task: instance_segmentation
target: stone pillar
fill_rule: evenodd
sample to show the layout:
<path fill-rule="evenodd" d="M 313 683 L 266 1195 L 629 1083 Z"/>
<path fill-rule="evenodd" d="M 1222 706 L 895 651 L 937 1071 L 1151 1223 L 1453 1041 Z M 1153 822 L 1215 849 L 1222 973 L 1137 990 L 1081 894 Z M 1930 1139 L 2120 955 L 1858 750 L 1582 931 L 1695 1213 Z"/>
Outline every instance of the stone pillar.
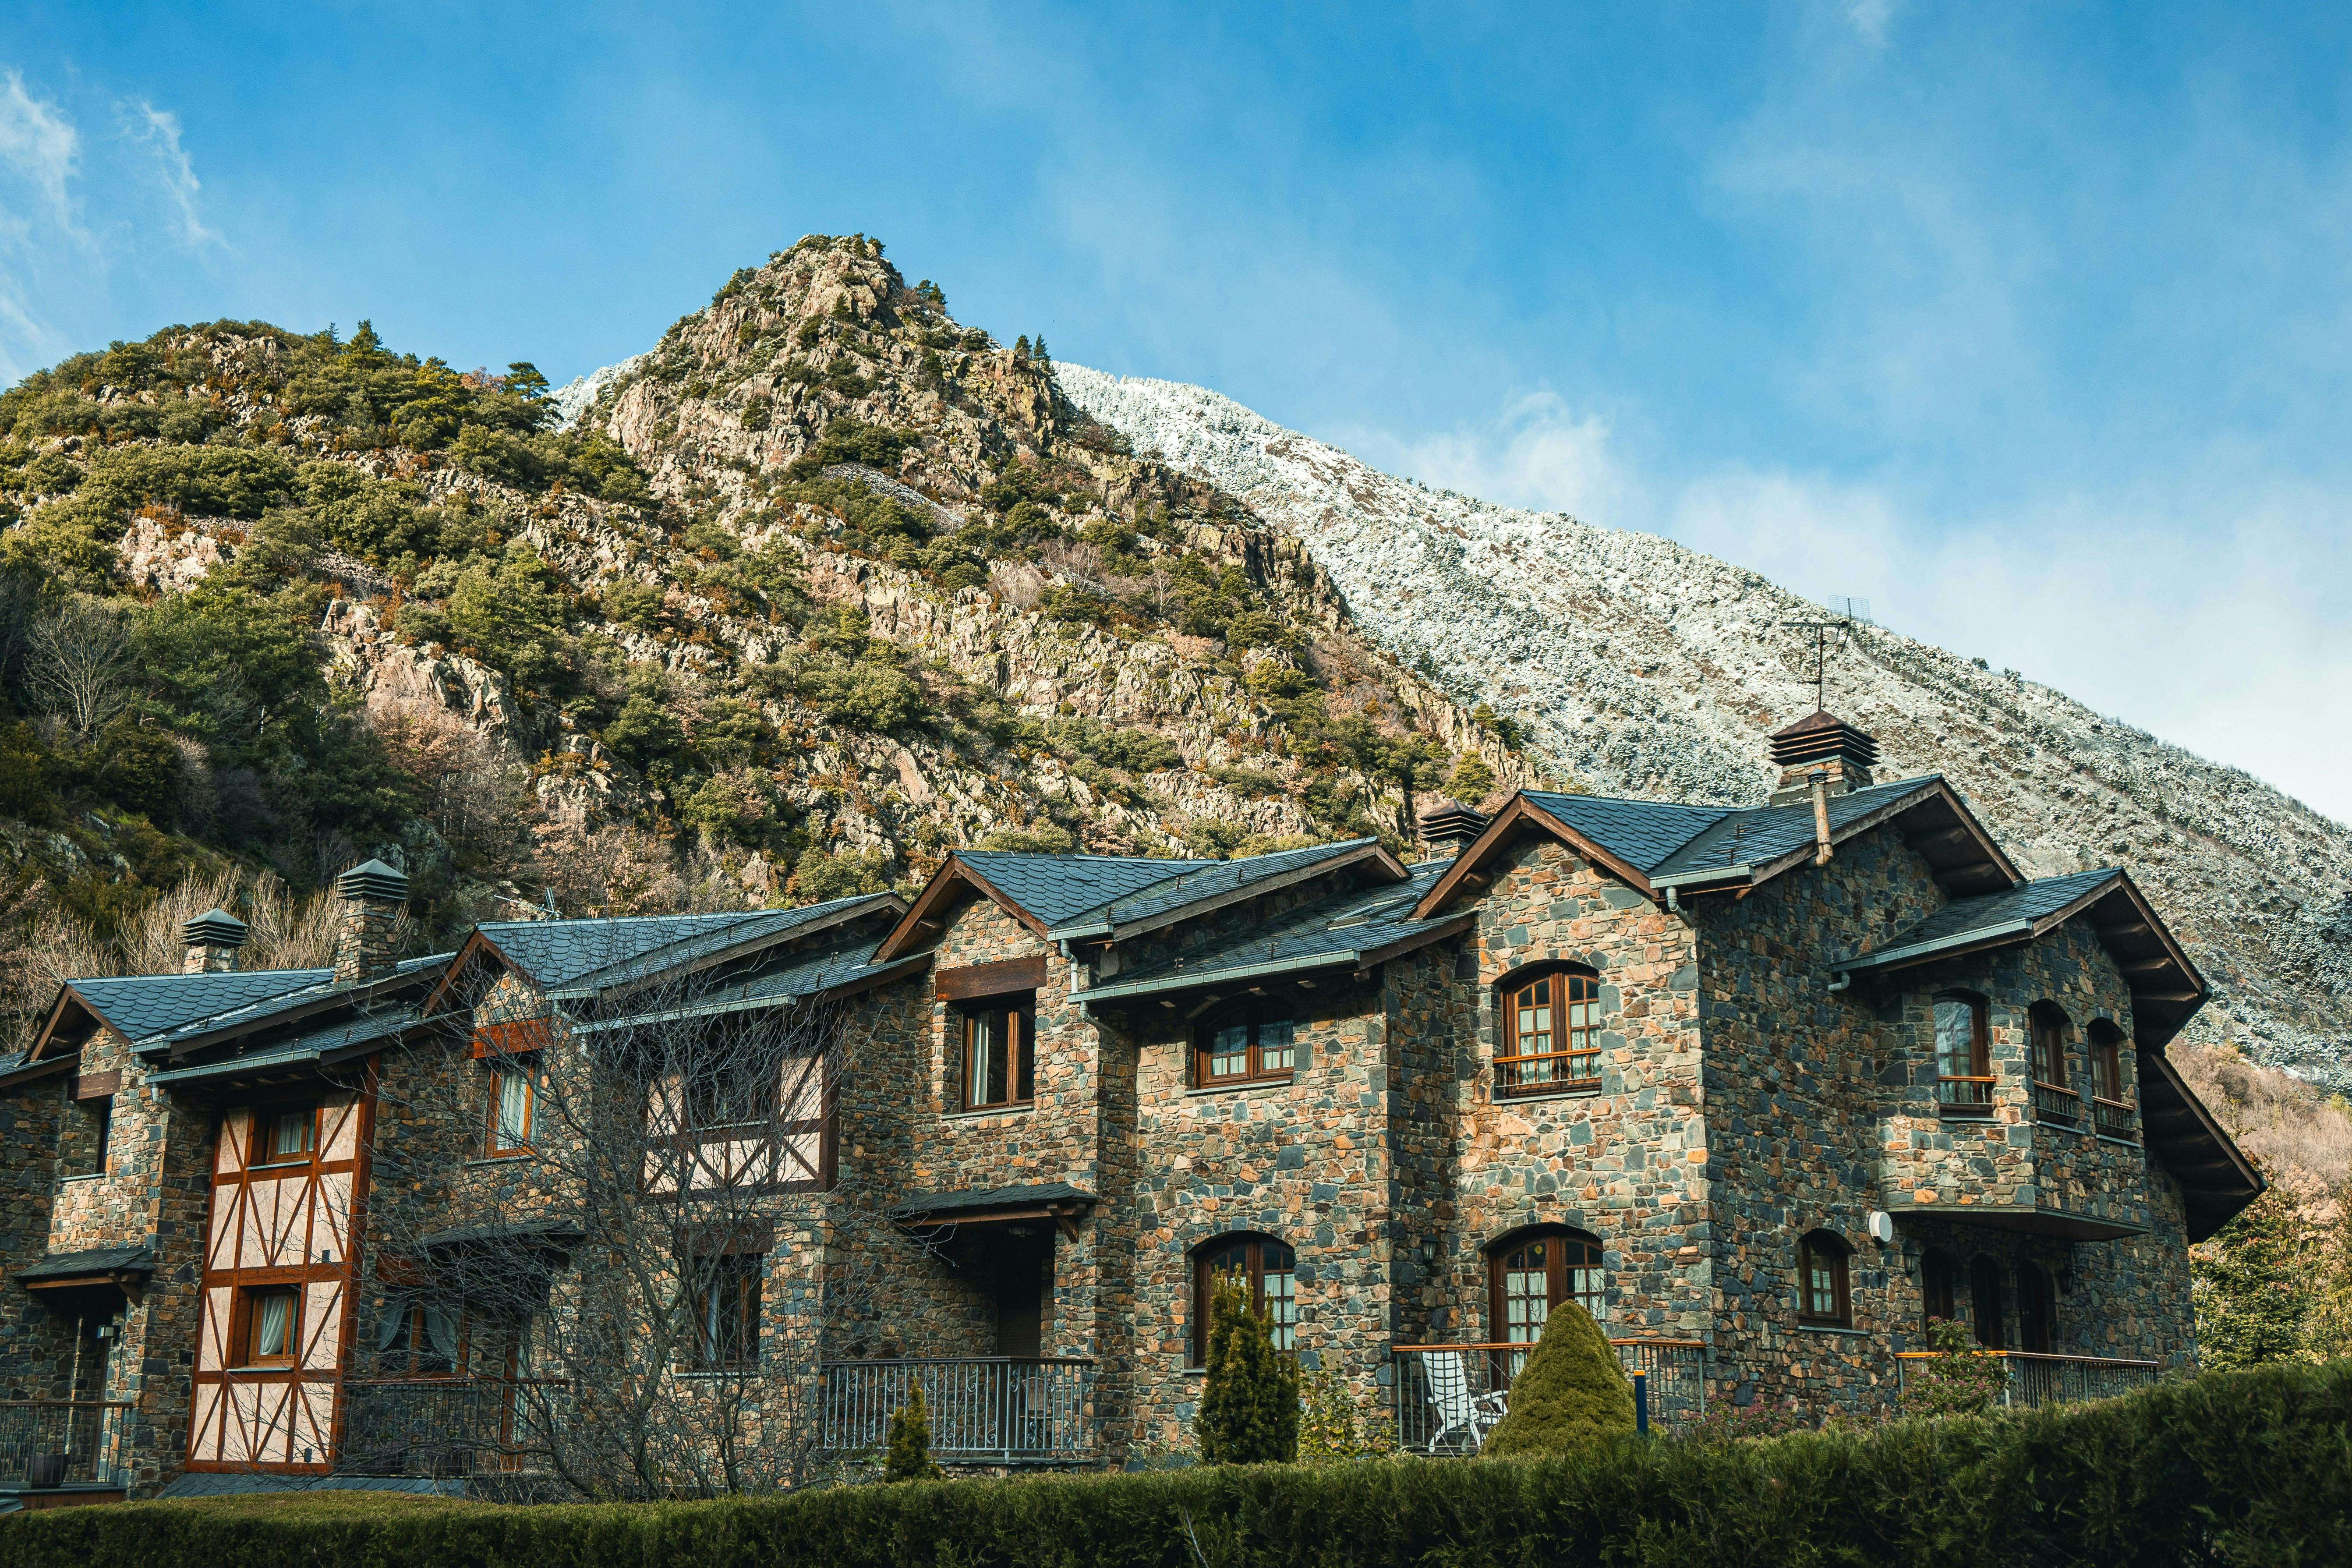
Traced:
<path fill-rule="evenodd" d="M 341 874 L 335 886 L 342 904 L 335 950 L 334 982 L 340 985 L 362 984 L 390 973 L 396 963 L 396 926 L 407 902 L 408 886 L 405 875 L 379 860 L 371 860 Z"/>

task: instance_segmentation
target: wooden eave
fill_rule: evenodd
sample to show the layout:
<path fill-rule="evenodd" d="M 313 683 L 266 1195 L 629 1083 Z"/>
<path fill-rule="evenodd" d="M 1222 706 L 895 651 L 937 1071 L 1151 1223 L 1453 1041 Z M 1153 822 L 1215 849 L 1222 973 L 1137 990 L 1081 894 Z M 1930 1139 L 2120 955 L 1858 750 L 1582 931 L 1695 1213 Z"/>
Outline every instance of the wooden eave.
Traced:
<path fill-rule="evenodd" d="M 188 1054 L 249 1033 L 279 1027 L 342 1007 L 365 1007 L 390 993 L 425 982 L 430 972 L 419 970 L 404 974 L 388 974 L 365 984 L 346 987 L 331 987 L 306 1002 L 171 1043 L 168 1058 L 175 1061 Z M 420 1016 L 430 1016 L 425 1008 L 420 1008 Z"/>
<path fill-rule="evenodd" d="M 1929 814 L 1932 825 L 1923 831 L 1905 827 L 1906 844 L 1928 861 L 1932 876 L 1948 894 L 1962 897 L 2005 889 L 2027 879 L 1940 777 L 1843 824 L 1832 833 L 1832 848 L 1914 813 Z M 1813 860 L 1817 847 L 1810 843 L 1756 868 L 1748 884 L 1751 888 Z M 1939 813 L 1948 815 L 1948 820 L 1933 821 Z M 1923 846 L 1923 839 L 1933 843 L 1934 852 Z"/>
<path fill-rule="evenodd" d="M 917 946 L 925 928 L 943 928 L 952 909 L 951 901 L 969 890 L 991 899 L 1042 941 L 1049 941 L 1047 924 L 1000 890 L 957 852 L 953 852 L 880 942 L 875 952 L 876 963 L 897 958 Z"/>
<path fill-rule="evenodd" d="M 2266 1190 L 2267 1182 L 2181 1079 L 2160 1049 L 2138 1052 L 2142 1124 L 2152 1154 L 2181 1184 L 2189 1213 L 2189 1238 L 2192 1243 L 2205 1240 Z M 2189 1145 L 2190 1150 L 2158 1151 L 2158 1143 Z"/>
<path fill-rule="evenodd" d="M 1376 839 L 1347 853 L 1320 860 L 1235 889 L 1215 893 L 1128 923 L 1114 925 L 1102 940 L 1112 944 L 1212 912 L 1233 904 L 1370 862 L 1378 867 L 1388 883 L 1394 884 L 1409 880 L 1410 872 Z"/>
<path fill-rule="evenodd" d="M 91 1023 L 93 1031 L 106 1026 L 102 1015 L 76 991 L 71 981 L 62 984 L 37 1035 L 27 1056 L 27 1063 L 42 1059 L 47 1054 L 58 1030 L 66 1020 L 69 1009 L 79 1012 Z M 71 1049 L 78 1054 L 88 1036 L 72 1043 Z"/>
<path fill-rule="evenodd" d="M 420 1006 L 420 1014 L 432 1016 L 445 1000 L 447 993 L 474 961 L 484 952 L 491 954 L 499 964 L 514 968 L 510 960 L 477 925 L 467 935 Z"/>
<path fill-rule="evenodd" d="M 64 1072 L 79 1064 L 80 1052 L 79 1047 L 44 1059 L 29 1059 L 0 1076 L 0 1090 L 9 1089 L 24 1083 L 35 1081 Z"/>
<path fill-rule="evenodd" d="M 1546 811 L 1533 805 L 1523 792 L 1514 795 L 1414 906 L 1412 918 L 1425 921 L 1447 905 L 1465 884 L 1486 879 L 1480 867 L 1520 830 L 1530 828 L 1551 835 L 1646 895 L 1654 891 L 1645 873 Z"/>

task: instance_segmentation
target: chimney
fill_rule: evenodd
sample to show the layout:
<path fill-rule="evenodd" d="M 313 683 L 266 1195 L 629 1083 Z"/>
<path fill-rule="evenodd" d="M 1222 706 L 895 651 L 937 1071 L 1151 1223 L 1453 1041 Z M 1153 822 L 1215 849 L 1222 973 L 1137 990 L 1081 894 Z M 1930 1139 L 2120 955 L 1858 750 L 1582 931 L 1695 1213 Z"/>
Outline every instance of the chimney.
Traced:
<path fill-rule="evenodd" d="M 1878 746 L 1872 737 L 1822 710 L 1769 736 L 1770 760 L 1782 770 L 1768 804 L 1777 805 L 1802 803 L 1815 795 L 1814 774 L 1822 774 L 1821 793 L 1824 797 L 1844 795 L 1871 784 L 1871 770 L 1878 759 Z"/>
<path fill-rule="evenodd" d="M 236 951 L 247 942 L 247 924 L 217 907 L 183 923 L 179 935 L 187 947 L 183 971 L 186 974 L 225 973 L 235 970 Z"/>
<path fill-rule="evenodd" d="M 1425 860 L 1454 859 L 1485 830 L 1490 819 L 1476 810 L 1451 798 L 1442 798 L 1434 806 L 1418 816 L 1419 833 Z"/>
<path fill-rule="evenodd" d="M 344 872 L 337 879 L 336 889 L 342 904 L 335 947 L 334 981 L 338 985 L 370 982 L 391 972 L 395 964 L 395 926 L 407 900 L 408 886 L 405 875 L 379 860 L 371 860 Z"/>

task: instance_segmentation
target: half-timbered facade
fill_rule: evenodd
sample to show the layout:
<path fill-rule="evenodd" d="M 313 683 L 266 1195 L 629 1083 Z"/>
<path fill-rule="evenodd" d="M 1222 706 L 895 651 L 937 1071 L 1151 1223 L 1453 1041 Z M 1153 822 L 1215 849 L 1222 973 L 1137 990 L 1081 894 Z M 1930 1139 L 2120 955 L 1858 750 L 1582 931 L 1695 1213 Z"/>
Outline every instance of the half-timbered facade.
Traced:
<path fill-rule="evenodd" d="M 537 1324 L 584 1312 L 646 1215 L 688 1321 L 646 1371 L 714 1408 L 748 1376 L 779 1384 L 740 1419 L 807 1424 L 819 1450 L 867 1448 L 911 1384 L 927 1390 L 938 1447 L 964 1463 L 1093 1463 L 1183 1442 L 1199 1395 L 1205 1295 L 1220 1275 L 1240 1281 L 1287 1351 L 1374 1394 L 1414 1447 L 1462 1452 L 1549 1311 L 1571 1300 L 1594 1313 L 1670 1419 L 1725 1399 L 1867 1409 L 1892 1402 L 1930 1319 L 1954 1319 L 2009 1358 L 2019 1399 L 2117 1390 L 2195 1361 L 2186 1249 L 2252 1200 L 2261 1182 L 2164 1058 L 2207 987 L 2125 870 L 2029 879 L 1940 777 L 1874 783 L 1869 738 L 1819 714 L 1773 738 L 1778 786 L 1754 809 L 1523 792 L 1489 816 L 1450 804 L 1424 817 L 1423 855 L 1409 863 L 1370 839 L 1226 862 L 960 852 L 918 894 L 731 914 L 483 925 L 454 954 L 395 963 L 388 948 L 399 873 L 373 862 L 345 876 L 349 932 L 335 972 L 240 973 L 231 915 L 191 923 L 188 974 L 72 982 L 28 1055 L 0 1068 L 12 1112 L 11 1309 L 0 1318 L 0 1376 L 10 1397 L 101 1409 L 112 1484 L 372 1469 L 479 1479 L 529 1469 L 530 1416 L 582 1392 L 529 1352 Z M 571 1143 L 594 1137 L 607 1081 L 628 1084 L 626 1210 L 600 1209 Z M 494 1307 L 438 1260 L 513 1259 L 532 1287 Z M 679 1042 L 773 1041 L 748 1079 L 712 1075 Z M 381 1442 L 395 1393 L 474 1436 Z"/>

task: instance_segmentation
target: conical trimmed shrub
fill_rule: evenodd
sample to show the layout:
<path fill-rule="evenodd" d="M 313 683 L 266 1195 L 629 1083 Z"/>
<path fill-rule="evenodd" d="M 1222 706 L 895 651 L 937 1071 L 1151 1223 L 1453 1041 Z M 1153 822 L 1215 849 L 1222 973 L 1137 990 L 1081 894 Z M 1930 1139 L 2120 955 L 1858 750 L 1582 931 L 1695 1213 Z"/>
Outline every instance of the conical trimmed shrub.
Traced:
<path fill-rule="evenodd" d="M 1205 1384 L 1194 1430 L 1198 1451 L 1202 1462 L 1235 1464 L 1296 1461 L 1301 1413 L 1296 1363 L 1275 1349 L 1268 1320 L 1250 1310 L 1243 1292 L 1221 1278 L 1213 1291 Z"/>
<path fill-rule="evenodd" d="M 1583 1307 L 1571 1301 L 1554 1309 L 1535 1348 L 1509 1386 L 1507 1415 L 1487 1435 L 1481 1452 L 1489 1456 L 1543 1455 L 1567 1452 L 1598 1436 L 1634 1431 L 1635 1418 L 1632 1389 L 1615 1352 L 1598 1324 Z"/>
<path fill-rule="evenodd" d="M 887 1424 L 884 1479 L 891 1482 L 934 1479 L 941 1472 L 929 1456 L 929 1426 L 927 1408 L 919 1380 L 909 1378 L 909 1399 L 892 1412 Z"/>

